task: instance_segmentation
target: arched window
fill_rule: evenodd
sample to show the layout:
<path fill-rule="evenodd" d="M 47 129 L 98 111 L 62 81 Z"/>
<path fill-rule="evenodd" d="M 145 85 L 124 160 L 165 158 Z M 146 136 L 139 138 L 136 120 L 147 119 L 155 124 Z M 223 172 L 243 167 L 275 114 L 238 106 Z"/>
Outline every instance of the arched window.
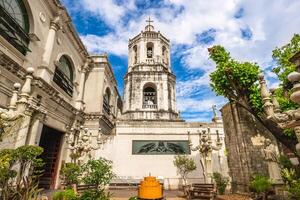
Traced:
<path fill-rule="evenodd" d="M 103 97 L 103 110 L 108 114 L 110 114 L 110 103 L 111 93 L 109 89 L 110 88 L 107 88 Z"/>
<path fill-rule="evenodd" d="M 168 54 L 167 50 L 165 46 L 163 46 L 162 49 L 162 54 L 163 62 L 167 64 L 168 64 Z"/>
<path fill-rule="evenodd" d="M 134 63 L 135 65 L 137 62 L 137 48 L 136 44 L 133 48 L 133 52 L 134 56 L 133 55 Z"/>
<path fill-rule="evenodd" d="M 157 107 L 157 94 L 156 90 L 155 85 L 151 84 L 147 84 L 144 86 L 143 93 L 143 108 L 149 108 L 156 109 Z"/>
<path fill-rule="evenodd" d="M 153 46 L 154 46 L 152 42 L 148 42 L 146 48 L 147 46 L 147 58 L 153 58 Z"/>
<path fill-rule="evenodd" d="M 68 94 L 71 96 L 72 96 L 73 90 L 73 65 L 69 57 L 65 55 L 61 56 L 55 70 L 53 81 L 60 87 Z"/>
<path fill-rule="evenodd" d="M 17 49 L 23 54 L 25 55 L 28 50 L 29 38 L 28 34 L 29 30 L 29 22 L 28 15 L 26 11 L 26 9 L 22 0 L 0 0 L 0 33 L 2 37 L 3 37 Z"/>

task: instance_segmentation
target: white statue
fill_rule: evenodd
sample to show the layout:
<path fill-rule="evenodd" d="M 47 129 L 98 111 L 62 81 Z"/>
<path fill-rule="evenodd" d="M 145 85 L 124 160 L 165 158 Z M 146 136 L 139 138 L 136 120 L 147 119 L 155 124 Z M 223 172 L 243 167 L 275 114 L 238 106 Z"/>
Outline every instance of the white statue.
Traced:
<path fill-rule="evenodd" d="M 272 180 L 276 183 L 282 182 L 282 179 L 280 173 L 280 169 L 277 162 L 277 158 L 279 154 L 278 150 L 274 144 L 272 144 L 271 140 L 267 139 L 266 139 L 264 144 L 265 144 L 263 151 L 265 158 L 266 161 L 268 165 L 268 169 L 270 178 Z"/>

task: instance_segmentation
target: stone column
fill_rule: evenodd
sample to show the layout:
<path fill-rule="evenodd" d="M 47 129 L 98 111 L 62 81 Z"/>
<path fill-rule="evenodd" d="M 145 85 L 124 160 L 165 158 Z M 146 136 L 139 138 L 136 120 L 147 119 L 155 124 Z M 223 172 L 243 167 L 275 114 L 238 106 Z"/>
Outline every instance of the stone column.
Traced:
<path fill-rule="evenodd" d="M 16 136 L 15 148 L 26 144 L 26 141 L 29 128 L 31 119 L 32 111 L 33 110 L 28 110 L 29 101 L 28 100 L 30 96 L 32 88 L 31 89 L 31 84 L 33 77 L 33 72 L 34 72 L 33 68 L 29 67 L 27 70 L 27 74 L 25 82 L 21 90 L 20 99 L 20 100 L 16 102 L 17 110 L 15 111 L 19 114 L 20 114 L 24 115 L 21 123 L 18 127 L 16 131 L 17 137 Z"/>
<path fill-rule="evenodd" d="M 84 104 L 83 100 L 84 96 L 84 92 L 85 84 L 86 74 L 89 68 L 90 60 L 88 60 L 84 65 L 81 70 L 80 79 L 79 88 L 79 92 L 78 97 L 76 101 L 76 108 L 79 110 L 83 110 L 83 104 Z"/>
<path fill-rule="evenodd" d="M 40 138 L 43 126 L 43 123 L 42 125 L 40 117 L 37 117 L 34 121 L 30 130 L 30 132 L 28 136 L 27 135 L 27 140 L 26 144 L 29 145 L 39 145 Z"/>
<path fill-rule="evenodd" d="M 39 71 L 38 73 L 39 77 L 42 77 L 45 81 L 50 82 L 49 68 L 50 60 L 52 53 L 55 40 L 56 33 L 60 28 L 60 23 L 59 25 L 60 17 L 59 15 L 52 19 L 50 23 L 50 27 L 46 42 L 43 55 L 42 56 L 42 66 L 39 67 Z"/>
<path fill-rule="evenodd" d="M 45 48 L 45 49 L 44 53 L 42 57 L 42 61 L 44 66 L 48 66 L 50 61 L 50 59 L 54 44 L 56 32 L 58 31 L 60 27 L 59 22 L 60 18 L 61 17 L 57 16 L 50 22 L 50 27 L 46 43 Z"/>

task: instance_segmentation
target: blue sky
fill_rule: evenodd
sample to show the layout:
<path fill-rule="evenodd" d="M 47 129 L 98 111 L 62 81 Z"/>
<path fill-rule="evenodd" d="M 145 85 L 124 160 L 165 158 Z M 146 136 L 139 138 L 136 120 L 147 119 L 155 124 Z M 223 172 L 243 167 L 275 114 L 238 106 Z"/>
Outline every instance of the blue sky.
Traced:
<path fill-rule="evenodd" d="M 121 95 L 123 91 L 123 78 L 127 69 L 127 49 L 128 39 L 132 38 L 142 30 L 146 24 L 145 20 L 150 16 L 154 21 L 155 29 L 160 31 L 164 36 L 170 39 L 172 46 L 171 53 L 172 69 L 177 77 L 177 107 L 181 112 L 181 116 L 188 121 L 210 121 L 212 117 L 211 105 L 216 105 L 219 110 L 227 101 L 222 97 L 217 97 L 209 86 L 209 73 L 215 69 L 215 65 L 208 57 L 207 49 L 213 45 L 220 44 L 230 51 L 232 56 L 242 61 L 250 61 L 257 62 L 264 71 L 269 87 L 276 87 L 278 82 L 271 70 L 276 63 L 272 60 L 271 53 L 274 48 L 286 44 L 291 38 L 294 33 L 300 33 L 300 19 L 299 15 L 300 5 L 300 0 L 176 0 L 61 0 L 68 10 L 75 26 L 82 40 L 91 54 L 107 53 L 115 74 Z"/>

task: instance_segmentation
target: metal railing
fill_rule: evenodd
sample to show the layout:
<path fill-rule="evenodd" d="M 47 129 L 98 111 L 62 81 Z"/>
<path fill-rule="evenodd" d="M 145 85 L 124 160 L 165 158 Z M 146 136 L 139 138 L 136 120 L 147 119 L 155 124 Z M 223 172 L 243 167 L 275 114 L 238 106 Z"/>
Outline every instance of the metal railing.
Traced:
<path fill-rule="evenodd" d="M 57 67 L 56 67 L 53 79 L 54 82 L 69 95 L 72 96 L 73 92 L 73 84 L 71 80 Z"/>
<path fill-rule="evenodd" d="M 156 104 L 150 105 L 145 104 L 141 107 L 144 109 L 157 109 L 157 105 Z"/>
<path fill-rule="evenodd" d="M 28 47 L 28 46 L 30 39 L 28 34 L 10 15 L 0 4 L 0 35 L 4 38 L 13 46 L 24 55 L 25 55 L 27 51 L 30 51 Z"/>

